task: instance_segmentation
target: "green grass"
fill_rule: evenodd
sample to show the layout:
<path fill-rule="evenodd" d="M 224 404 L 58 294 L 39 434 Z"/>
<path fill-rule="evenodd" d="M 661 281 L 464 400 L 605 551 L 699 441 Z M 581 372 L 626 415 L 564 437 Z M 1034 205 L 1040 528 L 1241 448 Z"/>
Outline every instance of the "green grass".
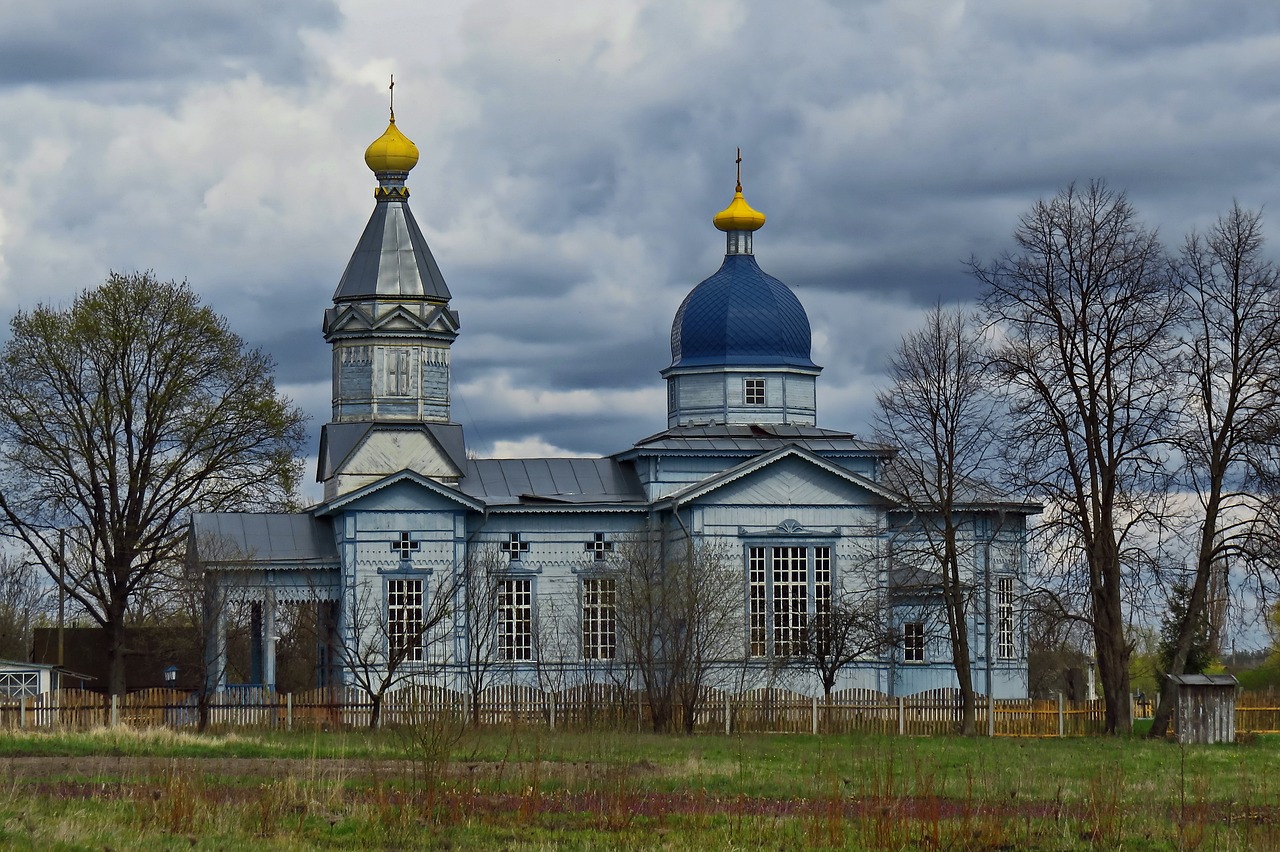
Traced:
<path fill-rule="evenodd" d="M 0 736 L 0 756 L 74 758 L 56 774 L 30 778 L 15 771 L 0 788 L 0 846 L 7 848 L 311 848 L 447 846 L 473 848 L 735 848 L 840 846 L 873 849 L 1097 849 L 1280 848 L 1280 738 L 1261 737 L 1246 745 L 1187 747 L 1130 737 L 1052 740 L 766 735 L 680 737 L 630 733 L 564 733 L 541 729 L 203 736 L 123 730 L 57 734 L 9 733 Z M 80 771 L 75 757 L 155 757 L 144 770 L 128 759 Z M 265 757 L 281 761 L 265 776 L 259 761 L 251 772 L 236 759 Z"/>

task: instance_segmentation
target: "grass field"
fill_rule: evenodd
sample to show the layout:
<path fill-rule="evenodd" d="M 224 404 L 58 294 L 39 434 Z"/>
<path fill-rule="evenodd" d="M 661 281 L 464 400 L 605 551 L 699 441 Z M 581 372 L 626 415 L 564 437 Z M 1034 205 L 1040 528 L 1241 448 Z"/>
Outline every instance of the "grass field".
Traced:
<path fill-rule="evenodd" d="M 6 848 L 170 849 L 175 848 L 665 848 L 1046 849 L 1280 849 L 1280 739 L 1262 738 L 1235 746 L 1189 747 L 1129 738 L 1037 740 L 778 735 L 680 737 L 608 733 L 551 733 L 543 729 L 471 731 L 427 728 L 385 732 L 203 736 L 121 730 L 52 734 L 0 733 L 0 844 Z"/>

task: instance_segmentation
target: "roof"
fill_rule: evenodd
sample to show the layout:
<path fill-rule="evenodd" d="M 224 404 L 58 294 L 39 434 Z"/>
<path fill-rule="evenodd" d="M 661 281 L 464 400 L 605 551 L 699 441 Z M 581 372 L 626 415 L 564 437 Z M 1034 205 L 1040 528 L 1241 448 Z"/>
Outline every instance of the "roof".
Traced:
<path fill-rule="evenodd" d="M 796 296 L 785 284 L 760 269 L 752 254 L 729 254 L 717 272 L 696 286 L 687 296 L 676 313 L 671 334 L 672 365 L 667 370 L 685 367 L 742 365 L 759 366 L 789 366 L 818 370 L 811 358 L 811 329 L 805 310 Z"/>
<path fill-rule="evenodd" d="M 960 477 L 956 485 L 955 503 L 957 507 L 974 509 L 997 508 L 1007 511 L 1018 510 L 1031 514 L 1039 513 L 1044 507 L 1040 504 L 1016 498 L 998 490 L 986 482 L 967 477 Z M 907 497 L 908 501 L 918 506 L 928 506 L 930 501 L 927 497 L 929 479 L 928 470 L 923 461 L 902 453 L 884 468 L 883 478 L 884 484 Z"/>
<path fill-rule="evenodd" d="M 632 448 L 616 455 L 623 458 L 655 451 L 673 454 L 757 455 L 785 445 L 799 446 L 819 454 L 842 453 L 884 455 L 893 455 L 897 449 L 888 445 L 865 441 L 850 433 L 816 427 L 777 424 L 757 425 L 732 425 L 718 424 L 706 426 L 677 426 L 640 440 Z"/>
<path fill-rule="evenodd" d="M 455 468 L 461 471 L 465 468 L 466 458 L 463 427 L 455 423 L 397 422 L 366 422 L 329 423 L 322 426 L 317 475 L 317 481 L 323 481 L 331 477 L 371 430 L 389 431 L 400 430 L 425 430 L 438 445 Z"/>
<path fill-rule="evenodd" d="M 466 462 L 466 473 L 459 486 L 459 490 L 492 506 L 536 503 L 597 504 L 644 503 L 645 495 L 638 478 L 630 467 L 612 458 L 530 458 L 526 459 L 471 459 Z"/>
<path fill-rule="evenodd" d="M 1190 686 L 1205 686 L 1235 687 L 1240 684 L 1235 676 L 1227 674 L 1210 675 L 1202 674 L 1191 674 L 1175 675 L 1171 674 L 1166 676 L 1170 681 L 1176 684 Z"/>
<path fill-rule="evenodd" d="M 275 513 L 198 513 L 192 516 L 191 549 L 194 558 L 207 565 L 273 564 L 295 566 L 303 565 L 338 566 L 339 560 L 330 523 L 306 513 L 297 514 Z"/>
<path fill-rule="evenodd" d="M 838 465 L 799 446 L 790 445 L 780 447 L 766 454 L 749 459 L 739 464 L 676 491 L 655 503 L 658 508 L 672 507 L 703 496 L 730 483 L 734 482 L 782 459 L 789 458 L 800 458 L 838 478 L 878 495 L 893 504 L 901 501 L 901 496 L 878 483 Z"/>
<path fill-rule="evenodd" d="M 440 270 L 406 202 L 402 199 L 389 200 L 379 199 L 333 296 L 335 302 L 373 298 L 422 298 L 438 301 L 448 301 L 451 296 Z"/>

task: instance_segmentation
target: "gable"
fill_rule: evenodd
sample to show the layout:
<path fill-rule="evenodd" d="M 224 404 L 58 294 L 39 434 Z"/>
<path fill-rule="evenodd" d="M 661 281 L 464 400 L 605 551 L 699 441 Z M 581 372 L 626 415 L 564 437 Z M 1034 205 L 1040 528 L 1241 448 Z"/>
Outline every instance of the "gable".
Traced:
<path fill-rule="evenodd" d="M 893 504 L 884 495 L 848 476 L 840 475 L 797 455 L 792 455 L 748 472 L 687 502 L 696 505 L 747 505 L 770 506 L 811 505 L 830 506 L 883 506 Z"/>
<path fill-rule="evenodd" d="M 421 429 L 376 429 L 370 431 L 341 465 L 339 473 L 349 476 L 381 476 L 395 471 L 410 470 L 425 477 L 455 480 L 462 474 L 437 442 Z"/>

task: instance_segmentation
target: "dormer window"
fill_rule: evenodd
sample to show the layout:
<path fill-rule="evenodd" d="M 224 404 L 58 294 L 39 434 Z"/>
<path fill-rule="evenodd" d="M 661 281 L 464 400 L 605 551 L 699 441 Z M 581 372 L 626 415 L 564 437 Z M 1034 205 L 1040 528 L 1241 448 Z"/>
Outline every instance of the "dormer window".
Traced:
<path fill-rule="evenodd" d="M 761 406 L 765 405 L 765 379 L 761 378 L 748 378 L 744 380 L 744 404 L 751 406 Z"/>

